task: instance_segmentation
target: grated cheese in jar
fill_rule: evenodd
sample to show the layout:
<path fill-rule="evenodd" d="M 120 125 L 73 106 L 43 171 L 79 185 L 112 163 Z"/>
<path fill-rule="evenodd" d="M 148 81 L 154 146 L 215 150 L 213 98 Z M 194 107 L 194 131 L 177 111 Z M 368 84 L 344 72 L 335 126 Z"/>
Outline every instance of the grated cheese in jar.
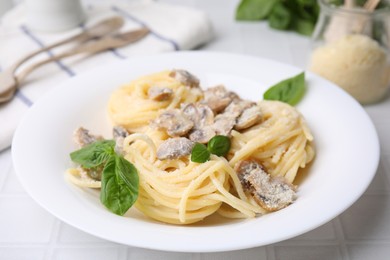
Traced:
<path fill-rule="evenodd" d="M 383 98 L 388 89 L 390 80 L 390 69 L 388 57 L 386 50 L 381 47 L 376 41 L 365 35 L 354 34 L 345 36 L 335 42 L 331 42 L 315 49 L 312 54 L 310 66 L 310 70 L 327 79 L 333 82 L 344 89 L 358 101 L 363 104 L 367 104 L 376 102 Z"/>

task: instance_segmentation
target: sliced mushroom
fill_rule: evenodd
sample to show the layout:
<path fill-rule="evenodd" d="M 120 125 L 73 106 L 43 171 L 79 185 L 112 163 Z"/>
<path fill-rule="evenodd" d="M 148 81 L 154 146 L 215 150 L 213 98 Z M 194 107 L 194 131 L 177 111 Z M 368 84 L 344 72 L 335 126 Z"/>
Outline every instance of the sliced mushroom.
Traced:
<path fill-rule="evenodd" d="M 194 122 L 198 120 L 198 110 L 195 104 L 193 103 L 189 103 L 191 104 L 182 104 L 181 109 L 181 110 L 187 118 Z"/>
<path fill-rule="evenodd" d="M 244 110 L 245 110 L 257 104 L 254 104 L 256 103 L 247 100 L 235 99 L 227 106 L 223 113 L 236 118 L 240 116 Z"/>
<path fill-rule="evenodd" d="M 227 91 L 225 87 L 223 85 L 220 85 L 210 88 L 205 91 L 204 92 L 204 99 L 201 103 L 207 104 L 212 110 L 215 114 L 216 114 L 224 110 L 234 99 L 238 98 L 238 96 L 233 92 Z"/>
<path fill-rule="evenodd" d="M 213 125 L 212 124 L 212 128 L 216 133 L 218 135 L 222 135 L 229 136 L 231 131 L 233 128 L 236 122 L 236 117 L 230 116 L 226 114 L 220 114 L 215 117 L 215 121 Z"/>
<path fill-rule="evenodd" d="M 194 142 L 203 143 L 208 143 L 210 139 L 214 137 L 217 134 L 211 126 L 204 126 L 204 127 L 197 129 L 192 130 L 190 134 L 189 135 L 189 139 Z"/>
<path fill-rule="evenodd" d="M 213 112 L 210 107 L 206 105 L 198 104 L 198 108 L 199 118 L 198 122 L 195 124 L 201 126 L 205 126 L 213 124 L 214 120 L 214 116 Z"/>
<path fill-rule="evenodd" d="M 187 118 L 181 110 L 177 109 L 170 109 L 172 110 L 167 110 L 160 114 L 159 117 L 152 122 L 152 126 L 154 126 L 160 129 L 165 129 L 170 136 L 173 137 L 177 137 L 186 135 L 189 131 L 193 128 L 194 124 L 191 120 Z"/>
<path fill-rule="evenodd" d="M 153 100 L 158 101 L 163 101 L 168 100 L 172 97 L 173 93 L 173 90 L 169 88 L 157 87 L 158 86 L 153 86 L 148 89 L 148 97 Z"/>
<path fill-rule="evenodd" d="M 182 110 L 185 116 L 191 120 L 194 124 L 195 128 L 200 128 L 207 125 L 211 125 L 214 121 L 214 115 L 212 111 L 207 105 L 201 104 L 195 104 L 191 103 L 182 107 Z"/>
<path fill-rule="evenodd" d="M 81 148 L 91 143 L 95 142 L 99 140 L 103 140 L 104 139 L 100 136 L 98 136 L 90 134 L 89 130 L 86 129 L 82 127 L 79 127 L 79 128 L 75 130 L 73 136 L 73 140 L 78 147 Z"/>
<path fill-rule="evenodd" d="M 244 190 L 248 191 L 252 188 L 251 187 L 250 183 L 246 181 L 244 177 L 249 173 L 254 170 L 256 170 L 260 168 L 260 165 L 256 162 L 252 160 L 242 160 L 237 163 L 234 168 L 240 181 L 243 186 Z"/>
<path fill-rule="evenodd" d="M 192 149 L 194 145 L 194 143 L 188 139 L 183 137 L 179 137 L 177 138 L 170 138 L 160 144 L 159 148 L 157 150 L 157 158 L 161 160 L 170 159 L 176 159 L 191 154 Z"/>
<path fill-rule="evenodd" d="M 73 135 L 73 139 L 76 144 L 79 148 L 81 148 L 87 145 L 103 139 L 103 137 L 90 134 L 89 130 L 86 129 L 82 127 L 81 127 L 77 129 L 76 130 Z M 80 166 L 78 170 L 86 175 L 87 175 L 94 180 L 99 181 L 101 180 L 101 175 L 103 170 L 103 166 L 96 167 L 92 168 L 84 168 Z"/>
<path fill-rule="evenodd" d="M 183 112 L 194 124 L 194 128 L 190 132 L 189 139 L 195 142 L 203 143 L 207 143 L 214 135 L 215 137 L 215 132 L 211 126 L 214 122 L 214 115 L 211 109 L 206 105 L 197 103 L 196 104 L 191 103 L 186 105 L 181 108 Z"/>
<path fill-rule="evenodd" d="M 237 122 L 237 119 L 241 114 L 244 110 L 252 106 L 253 106 L 254 103 L 246 100 L 236 99 L 235 99 L 227 106 L 222 114 L 218 114 L 215 118 L 215 123 L 214 121 L 213 128 L 217 135 L 224 135 L 229 136 L 231 131 L 235 126 Z"/>
<path fill-rule="evenodd" d="M 123 137 L 123 138 L 128 136 L 129 134 L 129 133 L 124 127 L 120 126 L 114 126 L 113 129 L 113 138 L 116 139 L 119 137 Z"/>
<path fill-rule="evenodd" d="M 113 129 L 113 137 L 116 143 L 115 144 L 115 152 L 118 154 L 122 154 L 123 152 L 123 143 L 125 138 L 130 134 L 124 127 L 120 126 L 115 126 Z"/>
<path fill-rule="evenodd" d="M 263 168 L 260 164 L 253 160 L 245 160 L 236 164 L 235 169 L 242 184 L 244 189 L 245 190 L 250 192 L 255 200 L 260 206 L 269 211 L 275 211 L 283 208 L 295 201 L 296 197 L 295 187 L 287 182 L 283 177 L 271 177 Z"/>
<path fill-rule="evenodd" d="M 89 169 L 83 168 L 83 169 L 88 175 L 89 176 L 93 179 L 99 181 L 101 180 L 101 178 L 104 167 L 102 164 L 101 166 L 100 166 L 93 168 L 87 168 Z M 82 168 L 81 166 L 80 168 Z"/>
<path fill-rule="evenodd" d="M 237 130 L 241 130 L 246 129 L 258 123 L 262 120 L 262 114 L 260 109 L 261 108 L 256 105 L 253 106 L 244 110 L 237 120 L 234 128 Z"/>
<path fill-rule="evenodd" d="M 169 76 L 174 78 L 181 83 L 187 86 L 192 87 L 199 87 L 199 79 L 187 71 L 183 70 L 172 70 L 169 75 Z"/>

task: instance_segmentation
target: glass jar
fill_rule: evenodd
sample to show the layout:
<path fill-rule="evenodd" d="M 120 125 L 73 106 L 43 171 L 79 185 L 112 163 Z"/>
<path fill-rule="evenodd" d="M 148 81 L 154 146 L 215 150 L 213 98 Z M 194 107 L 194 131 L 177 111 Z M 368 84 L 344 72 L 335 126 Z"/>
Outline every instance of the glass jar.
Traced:
<path fill-rule="evenodd" d="M 335 0 L 319 0 L 321 11 L 312 39 L 312 51 L 310 60 L 309 69 L 315 73 L 333 82 L 345 90 L 362 104 L 368 104 L 377 102 L 384 98 L 389 90 L 390 80 L 390 64 L 389 60 L 390 32 L 390 8 L 385 6 L 379 7 L 374 11 L 367 10 L 352 1 L 337 1 L 340 2 L 346 2 L 338 6 L 334 5 Z"/>

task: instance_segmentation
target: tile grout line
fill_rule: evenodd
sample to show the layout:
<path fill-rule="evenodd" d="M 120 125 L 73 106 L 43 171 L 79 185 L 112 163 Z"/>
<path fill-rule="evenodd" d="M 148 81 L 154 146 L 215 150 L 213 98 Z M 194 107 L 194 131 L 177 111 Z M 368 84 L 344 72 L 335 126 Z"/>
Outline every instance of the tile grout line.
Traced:
<path fill-rule="evenodd" d="M 1 249 L 18 249 L 22 248 L 31 249 L 44 249 L 46 248 L 46 244 L 38 242 L 25 242 L 21 243 L 15 242 L 1 242 L 0 245 L 0 251 L 1 253 Z"/>
<path fill-rule="evenodd" d="M 191 257 L 192 259 L 193 260 L 202 260 L 202 253 L 192 253 Z"/>
<path fill-rule="evenodd" d="M 55 218 L 52 228 L 51 227 L 52 231 L 49 239 L 49 243 L 47 244 L 47 248 L 45 253 L 44 260 L 49 260 L 54 259 L 54 256 L 55 250 L 57 247 L 57 243 L 59 235 L 61 229 L 62 223 L 59 219 Z"/>
<path fill-rule="evenodd" d="M 293 48 L 292 44 L 288 41 L 289 37 L 288 33 L 287 35 L 282 35 L 285 37 L 285 41 L 287 45 L 288 53 L 288 58 L 290 62 L 290 64 L 299 68 L 302 66 L 296 64 L 299 64 L 295 59 L 293 52 Z"/>
<path fill-rule="evenodd" d="M 129 255 L 128 252 L 128 246 L 124 245 L 117 244 L 119 245 L 118 252 L 118 258 L 116 259 L 121 260 L 127 260 Z"/>
<path fill-rule="evenodd" d="M 115 248 L 119 250 L 121 250 L 122 245 L 108 240 L 104 240 L 106 241 L 98 242 L 62 242 L 58 241 L 55 243 L 54 250 L 52 251 L 59 249 L 78 249 L 82 248 L 85 249 L 104 248 L 108 248 L 112 249 Z M 127 250 L 127 246 L 123 245 L 125 250 Z"/>
<path fill-rule="evenodd" d="M 266 254 L 267 258 L 265 259 L 270 260 L 275 260 L 276 258 L 275 246 L 272 244 L 270 245 L 269 245 L 265 247 L 266 249 Z"/>
<path fill-rule="evenodd" d="M 247 54 L 250 52 L 248 51 L 247 53 L 247 46 L 245 44 L 245 35 L 246 35 L 243 31 L 242 26 L 237 26 L 239 27 L 234 28 L 240 36 L 240 40 L 238 41 L 239 47 L 237 45 L 237 49 L 235 50 L 239 50 L 240 53 L 244 53 Z"/>
<path fill-rule="evenodd" d="M 342 225 L 340 217 L 335 217 L 337 218 L 333 219 L 332 224 L 335 231 L 337 243 L 340 250 L 341 255 L 343 260 L 350 260 L 350 258 L 348 250 L 345 239 L 345 234 L 344 229 Z"/>
<path fill-rule="evenodd" d="M 31 196 L 24 191 L 20 191 L 22 192 L 13 192 L 1 194 L 1 191 L 0 194 L 0 198 L 24 198 L 26 197 L 31 198 Z"/>
<path fill-rule="evenodd" d="M 370 239 L 361 239 L 357 240 L 351 240 L 346 243 L 346 244 L 351 245 L 374 245 L 372 246 L 379 245 L 384 245 L 390 247 L 390 241 L 386 239 L 387 240 L 382 239 L 378 240 Z"/>
<path fill-rule="evenodd" d="M 381 158 L 380 163 L 384 172 L 382 173 L 385 175 L 384 177 L 386 181 L 386 186 L 389 187 L 390 187 L 390 160 L 389 161 L 388 157 L 390 158 L 390 155 L 382 152 L 380 156 Z"/>
<path fill-rule="evenodd" d="M 6 150 L 1 153 L 0 158 L 4 159 L 4 161 L 8 162 L 0 170 L 0 172 L 2 172 L 0 175 L 0 196 L 3 195 L 4 195 L 3 190 L 5 186 L 5 183 L 9 177 L 10 173 L 11 173 L 12 165 L 11 154 L 5 154 L 7 153 L 11 153 L 10 148 L 8 151 Z M 3 168 L 4 170 L 4 175 L 3 173 Z"/>

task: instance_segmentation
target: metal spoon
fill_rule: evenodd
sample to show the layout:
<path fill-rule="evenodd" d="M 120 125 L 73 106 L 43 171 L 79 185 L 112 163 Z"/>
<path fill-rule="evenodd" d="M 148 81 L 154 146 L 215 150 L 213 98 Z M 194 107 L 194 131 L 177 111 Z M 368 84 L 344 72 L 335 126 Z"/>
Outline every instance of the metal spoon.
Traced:
<path fill-rule="evenodd" d="M 27 55 L 21 59 L 16 62 L 8 68 L 1 72 L 0 73 L 0 96 L 1 96 L 15 92 L 12 90 L 17 83 L 14 75 L 17 69 L 25 62 L 38 54 L 56 47 L 75 41 L 84 42 L 97 37 L 101 37 L 108 34 L 116 31 L 123 26 L 124 22 L 123 18 L 119 17 L 113 17 L 106 20 L 102 21 L 98 23 L 86 30 L 76 35 L 71 37 L 55 43 L 33 52 Z"/>
<path fill-rule="evenodd" d="M 129 44 L 137 41 L 143 38 L 150 33 L 147 28 L 142 28 L 137 30 L 136 30 L 118 34 L 109 35 L 96 40 L 85 43 L 70 50 L 34 64 L 24 69 L 16 76 L 14 84 L 9 86 L 11 87 L 8 90 L 0 94 L 0 103 L 6 102 L 12 99 L 16 90 L 18 86 L 32 71 L 41 66 L 48 63 L 67 57 L 85 53 L 86 54 L 92 54 L 100 52 L 109 49 L 122 47 Z"/>

